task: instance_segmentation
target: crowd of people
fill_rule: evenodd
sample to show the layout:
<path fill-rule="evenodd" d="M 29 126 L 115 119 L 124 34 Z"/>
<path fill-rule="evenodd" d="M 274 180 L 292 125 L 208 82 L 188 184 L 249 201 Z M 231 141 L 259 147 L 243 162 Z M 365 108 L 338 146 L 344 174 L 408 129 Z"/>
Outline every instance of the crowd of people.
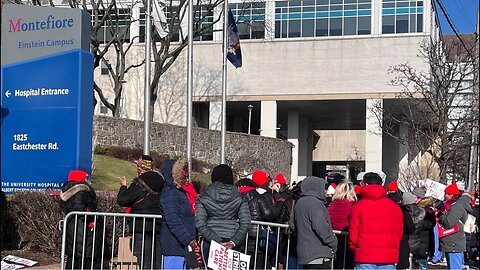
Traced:
<path fill-rule="evenodd" d="M 160 171 L 155 171 L 153 159 L 145 154 L 137 160 L 137 175 L 130 185 L 125 177 L 119 177 L 120 187 L 117 197 L 118 204 L 126 208 L 126 213 L 158 215 L 162 217 L 158 222 L 148 218 L 138 218 L 130 226 L 135 241 L 132 250 L 142 269 L 170 269 L 206 268 L 211 241 L 216 241 L 228 249 L 234 249 L 251 255 L 250 268 L 271 269 L 320 269 L 407 269 L 411 266 L 420 269 L 428 269 L 428 262 L 437 263 L 445 257 L 448 269 L 462 269 L 464 258 L 476 258 L 476 235 L 478 215 L 478 201 L 470 193 L 462 193 L 454 182 L 445 189 L 445 201 L 440 201 L 427 196 L 427 191 L 423 186 L 402 192 L 394 181 L 386 185 L 384 174 L 371 172 L 360 174 L 357 182 L 336 178 L 327 180 L 313 176 L 307 177 L 302 181 L 288 185 L 287 179 L 280 173 L 272 178 L 265 171 L 257 170 L 246 178 L 236 179 L 231 168 L 224 164 L 214 167 L 211 173 L 211 184 L 201 191 L 190 180 L 187 161 L 181 160 L 164 160 Z M 96 211 L 96 195 L 87 180 L 89 175 L 80 171 L 72 171 L 60 195 L 62 210 L 66 213 L 73 211 Z M 91 237 L 82 235 L 84 223 L 74 224 L 67 224 L 67 269 L 90 268 L 95 260 L 91 247 L 96 241 Z M 280 224 L 289 224 L 288 229 L 275 231 L 269 226 L 252 225 L 251 220 Z M 93 222 L 87 218 L 81 222 Z"/>

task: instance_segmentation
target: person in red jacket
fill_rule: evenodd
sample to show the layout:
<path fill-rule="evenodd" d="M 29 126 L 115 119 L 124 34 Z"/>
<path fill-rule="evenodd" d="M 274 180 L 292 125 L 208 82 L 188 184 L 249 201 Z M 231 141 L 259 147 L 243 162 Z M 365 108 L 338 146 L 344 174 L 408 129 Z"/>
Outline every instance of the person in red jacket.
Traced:
<path fill-rule="evenodd" d="M 353 205 L 350 216 L 349 227 L 349 245 L 354 254 L 355 269 L 395 269 L 395 265 L 398 261 L 399 247 L 403 232 L 403 215 L 400 207 L 386 196 L 386 191 L 382 184 L 382 179 L 377 173 L 366 173 L 363 178 L 364 185 L 361 190 L 361 199 Z"/>
<path fill-rule="evenodd" d="M 345 180 L 338 185 L 335 190 L 333 195 L 332 200 L 327 209 L 330 217 L 332 228 L 334 230 L 342 231 L 342 234 L 337 234 L 338 244 L 334 266 L 335 269 L 353 269 L 353 253 L 345 246 L 347 245 L 346 241 L 345 232 L 348 232 L 349 221 L 351 209 L 353 204 L 357 198 L 355 192 L 353 183 L 351 181 Z"/>

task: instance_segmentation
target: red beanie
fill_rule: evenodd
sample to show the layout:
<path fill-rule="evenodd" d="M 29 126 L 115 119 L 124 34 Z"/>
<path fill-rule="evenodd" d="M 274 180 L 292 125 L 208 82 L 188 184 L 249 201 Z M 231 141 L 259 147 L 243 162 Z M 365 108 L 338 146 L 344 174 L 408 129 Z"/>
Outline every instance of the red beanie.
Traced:
<path fill-rule="evenodd" d="M 88 173 L 85 172 L 80 170 L 71 170 L 68 176 L 68 181 L 71 182 L 75 182 L 79 183 L 86 179 L 88 177 Z"/>
<path fill-rule="evenodd" d="M 268 177 L 267 173 L 261 170 L 256 170 L 258 171 L 253 172 L 252 177 L 252 181 L 253 181 L 259 186 L 264 186 L 267 181 L 268 181 Z"/>
<path fill-rule="evenodd" d="M 274 183 L 283 184 L 287 184 L 287 182 L 283 174 L 282 173 L 278 173 L 280 174 L 277 174 L 274 180 Z"/>
<path fill-rule="evenodd" d="M 456 182 L 453 182 L 452 184 L 446 187 L 444 192 L 447 194 L 452 195 L 460 195 L 460 191 L 457 186 Z"/>
<path fill-rule="evenodd" d="M 394 192 L 398 191 L 398 185 L 396 181 L 392 181 L 394 182 L 390 182 L 387 186 L 387 190 L 390 191 Z"/>

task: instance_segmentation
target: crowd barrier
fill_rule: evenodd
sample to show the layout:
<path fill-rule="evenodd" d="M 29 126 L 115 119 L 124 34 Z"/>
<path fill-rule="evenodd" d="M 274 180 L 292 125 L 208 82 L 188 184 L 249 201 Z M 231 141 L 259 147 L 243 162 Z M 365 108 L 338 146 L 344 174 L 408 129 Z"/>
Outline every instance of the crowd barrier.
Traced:
<path fill-rule="evenodd" d="M 117 269 L 125 270 L 148 269 L 163 269 L 164 256 L 158 255 L 160 267 L 155 266 L 157 251 L 153 247 L 159 246 L 159 237 L 148 237 L 159 232 L 162 217 L 158 215 L 90 212 L 72 212 L 67 214 L 62 222 L 62 231 L 61 270 L 67 269 Z M 250 264 L 250 269 L 297 269 L 296 257 L 294 253 L 295 241 L 289 232 L 287 224 L 281 224 L 256 221 L 252 221 L 252 225 L 249 229 L 244 242 L 235 247 L 238 251 L 251 255 Z M 339 237 L 343 244 L 339 243 L 339 247 L 343 252 L 343 256 L 339 256 L 342 268 L 345 269 L 345 262 L 348 236 L 346 232 L 334 231 L 337 236 L 341 235 L 344 237 Z M 334 269 L 335 258 L 331 257 L 331 268 Z"/>

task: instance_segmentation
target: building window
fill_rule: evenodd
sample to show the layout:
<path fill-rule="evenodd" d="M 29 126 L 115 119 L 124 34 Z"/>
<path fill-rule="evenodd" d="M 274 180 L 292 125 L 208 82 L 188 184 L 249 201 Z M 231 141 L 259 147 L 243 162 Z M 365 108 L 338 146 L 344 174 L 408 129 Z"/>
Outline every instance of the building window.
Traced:
<path fill-rule="evenodd" d="M 265 38 L 265 2 L 242 2 L 244 3 L 228 4 L 236 21 L 239 35 L 240 39 L 261 39 Z"/>
<path fill-rule="evenodd" d="M 109 62 L 107 61 L 109 60 L 102 60 L 101 63 L 101 75 L 109 75 L 109 70 L 105 61 Z"/>
<path fill-rule="evenodd" d="M 206 30 L 203 30 L 203 34 L 195 37 L 194 38 L 195 41 L 209 41 L 213 40 L 213 33 L 214 11 L 214 6 L 212 5 L 203 5 L 199 6 L 195 6 L 194 15 L 194 19 L 198 27 L 204 28 Z"/>
<path fill-rule="evenodd" d="M 97 32 L 97 37 L 98 41 L 102 43 L 106 43 L 110 41 L 114 38 L 118 38 L 121 42 L 130 42 L 130 34 L 129 29 L 131 22 L 131 13 L 129 8 L 120 8 L 111 10 L 110 14 L 105 14 L 105 10 L 100 10 L 90 11 L 91 15 L 91 21 L 93 28 L 101 23 L 101 25 Z"/>
<path fill-rule="evenodd" d="M 178 6 L 167 6 L 165 9 L 165 17 L 166 15 L 170 33 L 173 33 L 171 37 L 171 41 L 179 41 L 179 28 L 180 26 L 178 14 Z M 144 44 L 146 35 L 145 28 L 146 17 L 145 14 L 145 7 L 140 8 L 139 31 L 139 42 Z M 155 30 L 152 38 L 155 42 L 159 42 L 161 38 Z M 153 20 L 152 22 L 152 27 L 154 27 Z"/>
<path fill-rule="evenodd" d="M 275 1 L 275 38 L 282 38 L 332 36 L 361 35 L 369 35 L 371 32 L 371 20 L 372 0 L 299 0 L 295 1 Z"/>
<path fill-rule="evenodd" d="M 383 0 L 382 7 L 382 34 L 403 33 L 410 33 L 423 32 L 423 1 L 389 0 Z"/>

